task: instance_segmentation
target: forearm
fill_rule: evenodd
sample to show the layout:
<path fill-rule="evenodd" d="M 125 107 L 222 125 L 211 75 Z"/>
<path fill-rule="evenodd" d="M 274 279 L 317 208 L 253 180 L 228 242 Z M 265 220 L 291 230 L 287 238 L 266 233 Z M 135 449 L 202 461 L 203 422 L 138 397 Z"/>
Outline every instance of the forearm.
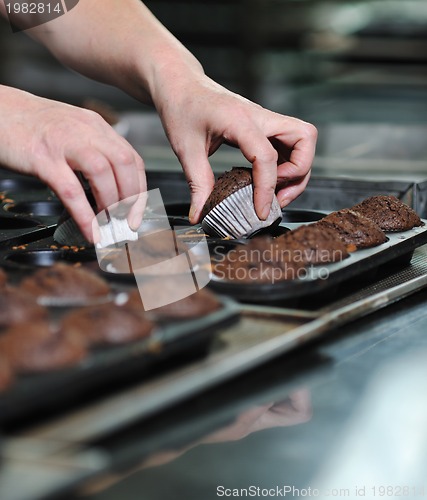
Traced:
<path fill-rule="evenodd" d="M 155 98 L 157 88 L 167 83 L 168 78 L 189 73 L 203 74 L 203 70 L 198 62 L 182 44 L 156 19 L 144 4 L 138 0 L 80 0 L 77 6 L 65 15 L 28 31 L 30 35 L 40 41 L 65 65 L 91 78 L 117 86 L 136 98 L 144 102 L 152 102 Z"/>

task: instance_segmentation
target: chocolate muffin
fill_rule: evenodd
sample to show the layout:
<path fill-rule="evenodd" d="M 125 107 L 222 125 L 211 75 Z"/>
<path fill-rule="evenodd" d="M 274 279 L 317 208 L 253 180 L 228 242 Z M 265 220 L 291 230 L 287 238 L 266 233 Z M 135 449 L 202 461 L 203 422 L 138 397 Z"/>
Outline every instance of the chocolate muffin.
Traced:
<path fill-rule="evenodd" d="M 116 305 L 105 304 L 97 306 L 91 306 L 75 310 L 67 314 L 63 319 L 61 323 L 61 332 L 79 338 L 86 344 L 90 346 L 105 345 L 110 344 L 114 345 L 127 343 L 148 337 L 154 329 L 154 324 L 145 317 L 142 310 L 137 310 L 128 309 Z"/>
<path fill-rule="evenodd" d="M 396 197 L 394 196 L 380 195 L 371 197 L 352 207 L 351 210 L 357 212 L 373 221 L 384 231 L 405 231 L 424 224 L 416 212 L 411 208 Z"/>
<path fill-rule="evenodd" d="M 341 261 L 349 256 L 348 249 L 341 239 L 337 236 L 337 232 L 327 227 L 321 227 L 315 224 L 308 224 L 287 232 L 275 239 L 275 243 L 283 247 L 283 251 L 289 252 L 293 254 L 293 260 L 301 259 L 306 264 L 310 264 L 315 265 Z"/>
<path fill-rule="evenodd" d="M 360 214 L 348 209 L 333 212 L 314 224 L 323 228 L 325 227 L 334 230 L 345 245 L 355 245 L 357 249 L 372 247 L 383 243 L 388 240 L 385 234 L 376 223 Z"/>
<path fill-rule="evenodd" d="M 243 167 L 233 167 L 231 171 L 228 171 L 219 176 L 211 193 L 202 210 L 201 217 L 202 219 L 216 206 L 226 198 L 240 189 L 249 185 L 252 184 L 252 169 Z"/>
<path fill-rule="evenodd" d="M 255 210 L 254 201 L 254 192 L 252 174 L 252 169 L 243 167 L 233 167 L 231 171 L 226 172 L 219 177 L 211 193 L 202 210 L 201 223 L 203 228 L 206 233 L 213 236 L 237 238 L 250 236 L 262 229 L 279 222 L 282 216 L 280 206 L 276 197 L 273 197 L 270 213 L 266 220 L 259 219 Z"/>
<path fill-rule="evenodd" d="M 33 296 L 27 293 L 12 287 L 6 287 L 0 291 L 0 328 L 8 327 L 18 323 L 30 321 L 38 321 L 46 319 L 48 316 L 48 310 L 44 307 L 38 304 Z"/>
<path fill-rule="evenodd" d="M 86 349 L 83 343 L 76 338 L 69 335 L 65 335 L 53 329 L 49 323 L 45 321 L 23 323 L 10 327 L 0 338 L 0 357 L 5 358 L 9 363 L 13 370 L 19 373 L 32 373 L 43 372 L 70 367 L 80 362 L 86 355 Z"/>
<path fill-rule="evenodd" d="M 107 296 L 110 292 L 110 287 L 105 280 L 98 276 L 94 273 L 86 269 L 56 262 L 53 266 L 39 269 L 32 275 L 23 279 L 20 285 L 20 289 L 34 296 L 39 298 L 70 299 L 71 301 L 80 300 L 87 298 L 91 298 Z"/>
<path fill-rule="evenodd" d="M 7 276 L 3 269 L 1 267 L 0 269 L 0 289 L 2 289 L 6 284 L 7 280 Z"/>
<path fill-rule="evenodd" d="M 13 374 L 9 364 L 7 360 L 4 358 L 0 356 L 0 393 L 5 390 L 11 385 L 13 378 Z"/>
<path fill-rule="evenodd" d="M 213 293 L 205 288 L 203 288 L 189 296 L 182 299 L 151 310 L 149 313 L 155 315 L 159 320 L 166 319 L 185 320 L 205 316 L 219 309 L 221 304 Z M 154 280 L 147 284 L 148 290 L 159 298 L 160 303 L 164 302 L 163 299 L 168 297 L 169 291 L 169 287 L 177 287 L 175 280 L 162 282 Z M 129 294 L 129 298 L 123 307 L 127 309 L 139 311 L 143 310 L 143 306 L 140 294 L 138 290 L 134 290 Z"/>
<path fill-rule="evenodd" d="M 219 278 L 228 281 L 236 281 L 244 283 L 273 283 L 278 281 L 289 280 L 300 278 L 305 274 L 305 261 L 301 258 L 294 258 L 295 254 L 284 249 L 283 245 L 276 243 L 274 239 L 267 237 L 260 237 L 250 240 L 250 244 L 244 245 L 239 245 L 234 249 L 230 250 L 227 254 L 218 260 L 213 262 L 213 272 Z"/>

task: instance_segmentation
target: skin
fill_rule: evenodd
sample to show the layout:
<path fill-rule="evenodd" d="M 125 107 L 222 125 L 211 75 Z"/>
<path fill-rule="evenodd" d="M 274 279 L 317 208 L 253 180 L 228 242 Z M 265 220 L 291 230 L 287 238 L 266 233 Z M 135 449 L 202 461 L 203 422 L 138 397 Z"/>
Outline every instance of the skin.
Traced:
<path fill-rule="evenodd" d="M 214 178 L 208 159 L 224 142 L 238 147 L 252 165 L 255 189 L 254 200 L 258 216 L 264 220 L 268 215 L 275 190 L 281 206 L 289 204 L 306 188 L 314 155 L 317 133 L 314 126 L 295 118 L 272 112 L 226 89 L 206 76 L 199 62 L 151 13 L 140 0 L 80 0 L 76 7 L 63 16 L 26 31 L 32 37 L 46 46 L 63 64 L 89 77 L 118 87 L 142 102 L 153 105 L 159 114 L 168 139 L 183 168 L 191 190 L 190 221 L 195 224 L 199 219 L 201 210 L 213 187 Z M 93 241 L 92 224 L 94 214 L 85 197 L 76 173 L 80 170 L 89 181 L 99 210 L 121 199 L 138 194 L 146 189 L 144 163 L 135 150 L 95 113 L 68 105 L 43 99 L 18 90 L 0 86 L 0 112 L 9 118 L 0 124 L 0 162 L 5 166 L 40 177 L 57 193 L 89 241 Z M 131 226 L 137 227 L 142 210 L 137 204 L 129 218 Z M 5 6 L 0 0 L 0 13 L 5 16 Z"/>

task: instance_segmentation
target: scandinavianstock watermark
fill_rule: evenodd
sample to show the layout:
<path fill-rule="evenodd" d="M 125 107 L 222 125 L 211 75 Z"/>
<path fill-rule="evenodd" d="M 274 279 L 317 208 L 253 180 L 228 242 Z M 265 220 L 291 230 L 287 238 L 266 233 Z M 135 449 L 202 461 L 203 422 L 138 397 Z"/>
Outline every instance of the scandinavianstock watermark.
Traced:
<path fill-rule="evenodd" d="M 227 248 L 218 244 L 214 249 L 212 256 L 215 262 L 215 274 L 217 278 L 228 281 L 235 281 L 248 282 L 255 281 L 272 284 L 285 280 L 300 280 L 312 277 L 321 280 L 328 280 L 331 270 L 324 264 L 328 264 L 332 261 L 341 261 L 344 257 L 340 250 L 287 248 L 278 243 L 270 242 L 262 248 L 254 248 L 250 246 L 241 245 L 226 252 Z M 307 266 L 311 262 L 316 262 L 316 266 Z"/>
<path fill-rule="evenodd" d="M 26 0 L 0 0 L 3 1 L 6 14 L 13 32 L 17 32 L 27 30 L 46 23 L 64 15 L 75 7 L 79 2 L 79 0 L 40 0 L 33 2 Z"/>

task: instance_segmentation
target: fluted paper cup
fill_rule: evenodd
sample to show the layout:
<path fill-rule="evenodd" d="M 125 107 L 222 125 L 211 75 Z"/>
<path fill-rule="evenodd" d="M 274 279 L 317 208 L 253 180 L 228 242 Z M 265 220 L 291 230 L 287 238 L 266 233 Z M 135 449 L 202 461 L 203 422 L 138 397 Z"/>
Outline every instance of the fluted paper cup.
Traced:
<path fill-rule="evenodd" d="M 257 232 L 274 224 L 281 220 L 282 216 L 281 208 L 276 197 L 274 196 L 269 217 L 265 220 L 259 219 L 256 213 L 253 200 L 253 185 L 251 184 L 240 189 L 227 197 L 210 211 L 202 220 L 202 227 L 206 233 L 213 236 L 237 238 L 249 237 L 253 235 Z"/>

